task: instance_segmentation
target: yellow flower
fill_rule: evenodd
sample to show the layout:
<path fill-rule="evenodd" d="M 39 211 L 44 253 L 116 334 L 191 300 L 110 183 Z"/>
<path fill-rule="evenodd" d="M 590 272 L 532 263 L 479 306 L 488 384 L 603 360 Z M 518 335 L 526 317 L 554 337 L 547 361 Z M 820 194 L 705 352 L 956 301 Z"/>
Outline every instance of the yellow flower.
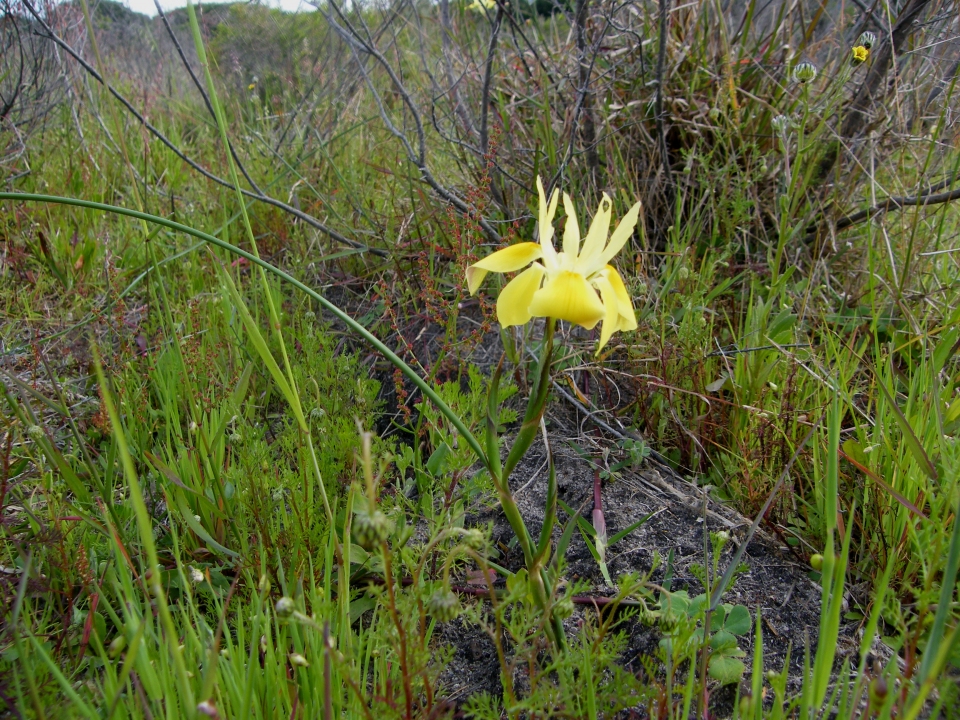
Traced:
<path fill-rule="evenodd" d="M 869 55 L 869 50 L 866 46 L 859 45 L 852 48 L 854 62 L 858 64 L 866 61 Z"/>
<path fill-rule="evenodd" d="M 629 210 L 608 239 L 612 205 L 610 198 L 605 192 L 581 248 L 580 229 L 572 201 L 568 194 L 563 195 L 566 223 L 560 253 L 553 246 L 553 219 L 557 208 L 559 192 L 555 190 L 548 205 L 542 182 L 538 176 L 539 212 L 539 243 L 523 242 L 502 249 L 467 268 L 466 276 L 470 293 L 475 294 L 489 272 L 508 273 L 529 266 L 504 287 L 497 301 L 497 313 L 500 324 L 505 327 L 525 324 L 533 317 L 547 317 L 564 320 L 591 330 L 602 320 L 598 354 L 615 332 L 634 330 L 637 324 L 631 299 L 617 270 L 609 263 L 631 236 L 636 225 L 641 205 L 637 203 Z"/>
<path fill-rule="evenodd" d="M 493 10 L 496 6 L 496 0 L 474 0 L 474 2 L 467 6 L 467 10 L 472 10 L 478 12 L 483 12 L 486 10 Z"/>

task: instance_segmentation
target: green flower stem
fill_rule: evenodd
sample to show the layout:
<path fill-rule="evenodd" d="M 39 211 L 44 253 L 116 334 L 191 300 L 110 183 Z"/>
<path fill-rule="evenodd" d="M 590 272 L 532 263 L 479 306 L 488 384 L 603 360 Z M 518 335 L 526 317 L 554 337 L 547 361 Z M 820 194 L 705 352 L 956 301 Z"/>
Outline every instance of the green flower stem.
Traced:
<path fill-rule="evenodd" d="M 434 389 L 407 364 L 381 341 L 345 312 L 311 288 L 282 270 L 252 254 L 214 236 L 162 217 L 125 208 L 92 201 L 33 193 L 0 192 L 0 200 L 11 200 L 21 202 L 45 202 L 87 208 L 147 221 L 195 237 L 243 258 L 283 280 L 304 293 L 338 318 L 382 354 L 422 391 L 434 405 L 451 423 L 470 446 L 484 466 L 490 469 L 490 464 L 479 442 L 453 410 L 442 400 Z"/>
<path fill-rule="evenodd" d="M 534 601 L 547 620 L 546 631 L 558 649 L 566 647 L 562 624 L 551 611 L 552 585 L 546 568 L 549 557 L 549 541 L 556 512 L 550 513 L 550 504 L 556 502 L 555 475 L 551 461 L 550 485 L 548 489 L 548 507 L 539 541 L 535 546 L 510 489 L 509 480 L 513 470 L 529 449 L 540 430 L 550 387 L 550 370 L 556 323 L 554 318 L 547 318 L 541 349 L 523 422 L 501 470 L 499 466 L 499 452 L 496 436 L 499 382 L 502 367 L 497 368 L 491 381 L 488 400 L 487 446 L 490 459 L 488 464 L 504 513 L 516 536 L 522 550 Z"/>

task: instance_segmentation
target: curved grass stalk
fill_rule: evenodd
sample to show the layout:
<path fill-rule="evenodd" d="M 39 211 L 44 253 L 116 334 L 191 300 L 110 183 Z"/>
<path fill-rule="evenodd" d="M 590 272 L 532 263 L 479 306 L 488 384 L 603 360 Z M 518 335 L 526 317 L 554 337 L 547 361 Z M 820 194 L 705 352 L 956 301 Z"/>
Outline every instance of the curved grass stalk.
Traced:
<path fill-rule="evenodd" d="M 166 218 L 130 209 L 87 200 L 32 193 L 0 192 L 0 200 L 11 200 L 21 202 L 42 202 L 66 205 L 107 212 L 153 223 L 197 238 L 243 258 L 281 279 L 307 295 L 346 324 L 354 332 L 371 345 L 415 384 L 443 415 L 447 418 L 469 445 L 486 469 L 493 471 L 480 443 L 453 410 L 443 401 L 435 390 L 403 360 L 380 340 L 344 311 L 317 292 L 284 271 L 257 256 L 219 238 Z"/>

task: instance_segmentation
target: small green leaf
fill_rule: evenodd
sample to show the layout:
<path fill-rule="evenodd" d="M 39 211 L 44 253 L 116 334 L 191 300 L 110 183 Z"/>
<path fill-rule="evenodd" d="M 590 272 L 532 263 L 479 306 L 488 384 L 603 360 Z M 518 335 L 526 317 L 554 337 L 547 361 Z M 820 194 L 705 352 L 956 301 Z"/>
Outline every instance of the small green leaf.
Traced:
<path fill-rule="evenodd" d="M 362 614 L 375 608 L 377 603 L 376 600 L 368 595 L 364 595 L 358 599 L 350 602 L 350 607 L 349 611 L 351 623 L 357 622 L 360 618 Z"/>
<path fill-rule="evenodd" d="M 724 622 L 723 629 L 735 635 L 743 635 L 750 631 L 752 625 L 751 618 L 749 611 L 745 606 L 739 605 L 734 605 L 731 609 Z"/>
<path fill-rule="evenodd" d="M 451 452 L 450 447 L 444 442 L 437 447 L 431 455 L 426 464 L 426 468 L 428 472 L 435 476 L 441 475 L 446 466 L 448 457 Z"/>
<path fill-rule="evenodd" d="M 868 459 L 861 446 L 856 440 L 848 439 L 841 445 L 844 453 L 862 466 L 868 466 Z"/>
<path fill-rule="evenodd" d="M 723 373 L 718 379 L 708 384 L 705 388 L 707 392 L 717 392 L 723 388 L 728 382 L 730 378 L 726 373 Z"/>
<path fill-rule="evenodd" d="M 745 667 L 744 663 L 737 659 L 716 655 L 710 658 L 708 672 L 709 676 L 723 685 L 733 684 L 739 682 L 743 676 L 745 671 Z"/>
<path fill-rule="evenodd" d="M 639 527 L 652 517 L 653 513 L 649 513 L 623 530 L 617 533 L 607 541 L 607 545 L 608 547 L 612 546 L 631 532 Z"/>
<path fill-rule="evenodd" d="M 711 635 L 709 643 L 712 650 L 716 652 L 721 652 L 727 656 L 741 656 L 744 652 L 739 649 L 736 638 L 734 635 L 722 629 Z"/>
<path fill-rule="evenodd" d="M 688 614 L 693 617 L 705 611 L 708 606 L 708 597 L 704 594 L 699 594 L 689 601 Z M 723 610 L 719 607 L 715 616 L 723 617 Z"/>

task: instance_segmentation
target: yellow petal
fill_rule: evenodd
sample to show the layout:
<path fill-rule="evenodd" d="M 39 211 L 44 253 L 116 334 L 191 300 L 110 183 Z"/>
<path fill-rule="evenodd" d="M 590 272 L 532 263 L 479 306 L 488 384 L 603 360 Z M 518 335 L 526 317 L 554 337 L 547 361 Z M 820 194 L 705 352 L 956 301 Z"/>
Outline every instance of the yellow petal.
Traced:
<path fill-rule="evenodd" d="M 559 198 L 559 191 L 555 188 L 548 205 L 546 201 L 544 187 L 539 174 L 536 181 L 538 191 L 539 205 L 538 230 L 539 239 L 543 252 L 544 259 L 548 268 L 556 267 L 556 252 L 552 244 L 553 234 L 554 234 L 553 221 Z"/>
<path fill-rule="evenodd" d="M 581 274 L 570 271 L 562 271 L 548 278 L 543 287 L 534 294 L 529 309 L 532 316 L 549 317 L 568 321 L 591 330 L 606 314 L 604 306 L 597 294 Z"/>
<path fill-rule="evenodd" d="M 617 325 L 617 331 L 631 331 L 637 328 L 636 314 L 630 297 L 620 275 L 614 267 L 607 265 L 601 273 L 610 284 L 616 294 L 619 318 Z"/>
<path fill-rule="evenodd" d="M 616 291 L 607 277 L 601 274 L 596 277 L 593 281 L 600 291 L 605 311 L 597 351 L 598 355 L 617 329 L 619 317 L 619 302 Z"/>
<path fill-rule="evenodd" d="M 582 270 L 586 276 L 602 268 L 603 264 L 597 261 L 600 256 L 606 243 L 611 216 L 611 201 L 609 196 L 604 192 L 596 214 L 591 224 L 582 249 L 578 263 L 578 268 Z"/>
<path fill-rule="evenodd" d="M 542 248 L 536 243 L 526 242 L 513 245 L 495 252 L 466 269 L 466 277 L 471 295 L 476 293 L 489 271 L 502 273 L 515 271 L 542 257 Z"/>
<path fill-rule="evenodd" d="M 620 221 L 617 227 L 612 234 L 608 245 L 601 255 L 598 263 L 605 266 L 623 247 L 632 234 L 636 225 L 641 207 L 641 203 L 637 202 Z"/>
<path fill-rule="evenodd" d="M 498 320 L 503 327 L 526 324 L 532 316 L 529 309 L 533 296 L 539 288 L 545 271 L 539 264 L 535 264 L 511 280 L 500 293 L 497 303 L 497 310 Z"/>
<path fill-rule="evenodd" d="M 563 252 L 576 260 L 579 250 L 581 237 L 575 209 L 573 205 L 572 200 L 568 194 L 564 192 L 563 197 L 564 207 L 566 218 L 563 240 Z"/>

